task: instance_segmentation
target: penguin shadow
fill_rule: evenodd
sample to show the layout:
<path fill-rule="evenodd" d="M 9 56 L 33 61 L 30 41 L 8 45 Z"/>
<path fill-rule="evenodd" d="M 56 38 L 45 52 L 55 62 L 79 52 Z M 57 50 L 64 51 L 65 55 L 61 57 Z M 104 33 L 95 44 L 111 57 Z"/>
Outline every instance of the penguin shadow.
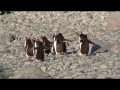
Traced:
<path fill-rule="evenodd" d="M 97 45 L 93 45 L 91 49 L 90 55 L 96 55 L 96 51 L 100 49 L 102 47 L 100 45 L 96 44 Z M 107 50 L 106 51 L 107 53 Z M 99 53 L 99 52 L 98 51 L 98 53 Z"/>
<path fill-rule="evenodd" d="M 105 53 L 110 51 L 110 49 L 114 46 L 112 45 L 108 45 L 101 47 L 94 52 L 93 51 L 93 55 L 96 55 L 98 53 Z"/>

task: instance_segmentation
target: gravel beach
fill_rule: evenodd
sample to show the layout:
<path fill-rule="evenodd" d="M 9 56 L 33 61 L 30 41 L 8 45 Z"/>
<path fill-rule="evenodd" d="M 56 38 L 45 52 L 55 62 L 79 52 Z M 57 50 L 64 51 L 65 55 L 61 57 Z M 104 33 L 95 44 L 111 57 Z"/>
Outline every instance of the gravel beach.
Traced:
<path fill-rule="evenodd" d="M 115 22 L 114 18 L 118 18 L 120 16 L 120 12 L 116 12 L 94 11 L 13 11 L 12 13 L 8 14 L 0 15 L 0 79 L 17 78 L 50 78 L 67 79 L 65 78 L 74 79 L 86 79 L 91 78 L 89 79 L 100 78 L 104 79 L 111 78 L 120 78 L 120 38 L 120 25 L 118 25 L 120 22 L 119 18 L 116 22 L 117 24 L 115 24 Z M 28 36 L 32 36 L 34 37 L 44 35 L 51 41 L 52 39 L 52 35 L 54 31 L 57 31 L 62 33 L 65 38 L 70 39 L 74 42 L 72 42 L 68 43 L 71 45 L 67 46 L 67 51 L 70 52 L 72 51 L 72 48 L 75 48 L 76 53 L 73 53 L 65 55 L 57 55 L 55 56 L 51 54 L 49 56 L 45 56 L 45 61 L 40 63 L 37 63 L 34 59 L 28 60 L 26 58 L 24 49 L 24 45 L 25 37 Z M 98 45 L 100 48 L 95 50 L 95 55 L 85 56 L 79 56 L 79 49 L 78 36 L 74 33 L 78 32 L 79 34 L 81 31 L 85 34 L 87 34 L 89 39 Z M 34 70 L 33 71 L 26 69 L 22 68 L 28 66 L 34 66 L 38 68 Z M 35 75 L 33 75 L 23 76 L 22 72 L 27 72 L 27 70 L 30 75 L 32 71 Z M 43 75 L 43 73 L 48 75 L 44 77 L 39 75 Z M 18 71 L 20 70 L 21 72 Z"/>

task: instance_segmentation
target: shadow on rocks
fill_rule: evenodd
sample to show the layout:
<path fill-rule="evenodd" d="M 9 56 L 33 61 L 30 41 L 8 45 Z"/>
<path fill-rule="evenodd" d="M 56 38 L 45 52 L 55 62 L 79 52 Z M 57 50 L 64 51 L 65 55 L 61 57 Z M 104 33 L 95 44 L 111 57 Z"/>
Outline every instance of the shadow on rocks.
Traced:
<path fill-rule="evenodd" d="M 93 46 L 91 50 L 90 54 L 95 55 L 97 53 L 95 53 L 99 48 L 100 50 L 101 46 L 97 44 Z"/>
<path fill-rule="evenodd" d="M 96 50 L 94 46 L 93 48 L 93 52 L 94 50 L 93 55 L 96 55 L 98 53 L 103 53 L 110 52 L 111 48 L 115 45 L 111 44 L 109 44 L 107 45 L 102 47 L 98 46 L 97 45 Z M 97 49 L 97 47 L 98 47 L 98 48 Z"/>

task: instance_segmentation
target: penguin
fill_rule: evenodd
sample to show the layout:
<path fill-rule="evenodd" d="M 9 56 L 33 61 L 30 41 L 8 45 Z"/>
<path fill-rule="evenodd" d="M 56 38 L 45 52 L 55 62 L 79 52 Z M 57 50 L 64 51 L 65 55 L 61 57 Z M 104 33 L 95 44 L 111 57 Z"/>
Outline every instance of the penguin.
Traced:
<path fill-rule="evenodd" d="M 55 34 L 57 33 L 54 33 L 53 38 L 53 44 L 55 51 L 56 54 L 66 53 L 67 49 L 66 51 L 66 42 L 67 42 L 72 40 L 65 39 L 61 33 Z"/>
<path fill-rule="evenodd" d="M 48 37 L 42 36 L 41 36 L 43 43 L 45 50 L 44 48 L 45 52 L 44 50 L 45 55 L 47 55 L 48 56 L 51 51 L 51 42 L 46 38 Z"/>
<path fill-rule="evenodd" d="M 26 37 L 25 44 L 24 46 L 27 59 L 30 57 L 34 56 L 34 45 L 30 37 Z"/>
<path fill-rule="evenodd" d="M 90 51 L 88 50 L 90 50 L 89 47 L 90 44 L 96 45 L 96 44 L 92 42 L 92 41 L 88 39 L 87 35 L 86 35 L 81 32 L 80 34 L 76 34 L 79 36 L 79 43 L 80 55 L 79 53 L 80 56 L 84 55 L 88 55 Z"/>
<path fill-rule="evenodd" d="M 42 42 L 38 39 L 37 39 L 35 43 L 35 56 L 36 62 L 41 62 L 39 61 L 43 62 L 44 60 L 44 47 Z"/>

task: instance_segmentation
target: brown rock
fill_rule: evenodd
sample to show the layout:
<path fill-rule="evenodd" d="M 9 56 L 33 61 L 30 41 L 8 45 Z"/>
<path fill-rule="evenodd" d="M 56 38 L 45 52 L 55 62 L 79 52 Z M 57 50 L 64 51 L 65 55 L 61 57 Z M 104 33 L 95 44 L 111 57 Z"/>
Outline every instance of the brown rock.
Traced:
<path fill-rule="evenodd" d="M 120 12 L 112 12 L 108 14 L 107 22 L 107 26 L 108 28 L 106 29 L 111 30 L 119 29 L 120 27 Z"/>
<path fill-rule="evenodd" d="M 116 52 L 114 51 L 120 50 L 120 43 L 118 42 L 114 44 L 113 45 L 110 49 L 111 52 Z"/>

